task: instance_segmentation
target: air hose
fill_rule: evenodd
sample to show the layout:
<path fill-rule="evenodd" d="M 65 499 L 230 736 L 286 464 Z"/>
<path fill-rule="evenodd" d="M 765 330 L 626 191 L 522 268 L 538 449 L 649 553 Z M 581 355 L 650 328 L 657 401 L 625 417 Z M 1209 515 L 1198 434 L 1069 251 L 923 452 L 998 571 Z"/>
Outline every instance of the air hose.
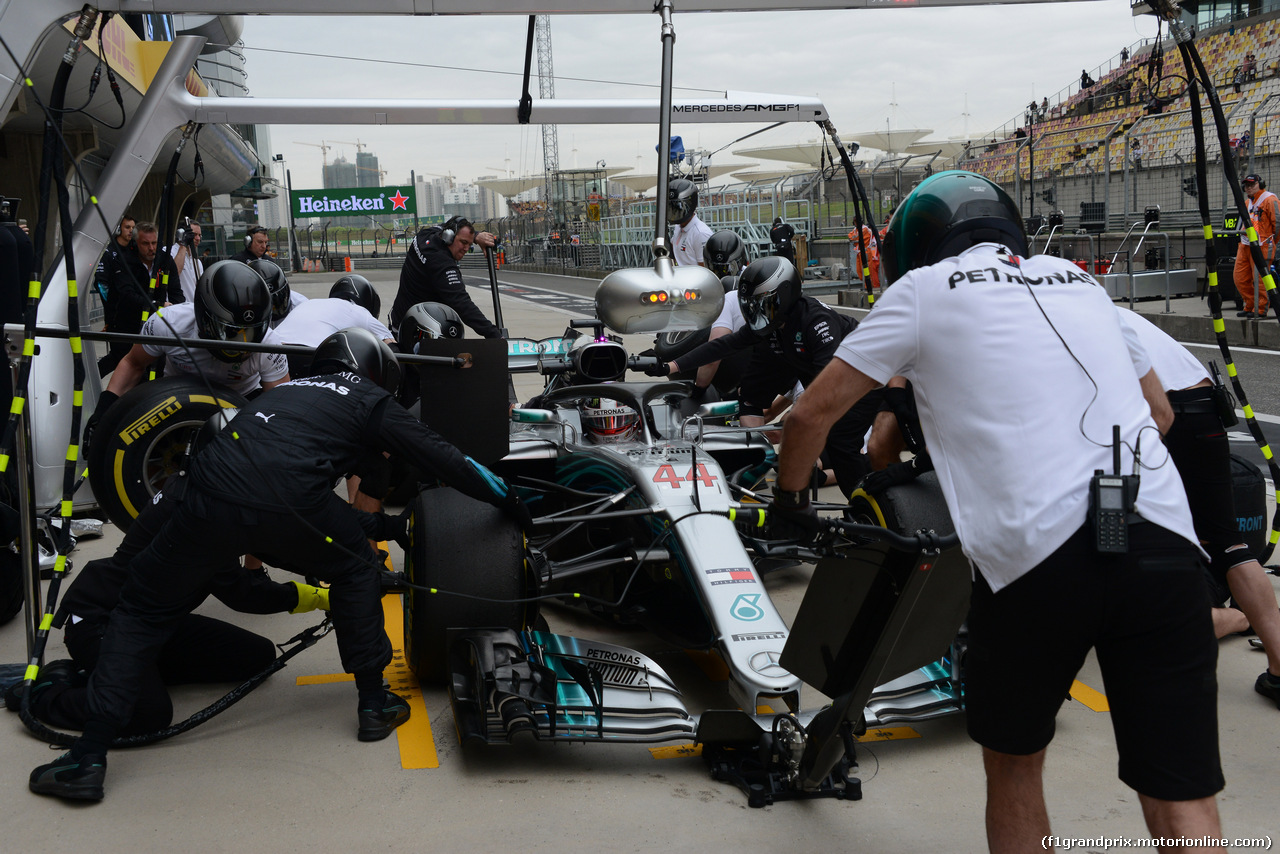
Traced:
<path fill-rule="evenodd" d="M 1257 233 L 1252 224 L 1233 158 L 1226 155 L 1230 148 L 1228 124 L 1220 100 L 1188 29 L 1177 20 L 1177 12 L 1164 0 L 1159 0 L 1161 14 L 1165 16 L 1188 73 L 1188 87 L 1196 157 L 1195 176 L 1199 209 L 1205 238 L 1208 297 L 1216 340 L 1235 394 L 1243 412 L 1248 430 L 1264 457 L 1273 483 L 1280 483 L 1280 468 L 1245 393 L 1230 351 L 1221 310 L 1222 300 L 1217 281 L 1217 259 L 1209 208 L 1204 124 L 1198 84 L 1204 88 L 1214 122 L 1226 177 L 1241 221 L 1248 224 L 1246 233 L 1253 265 L 1261 273 L 1261 280 L 1269 295 L 1275 294 L 1275 282 L 1263 255 Z M 1278 504 L 1268 541 L 1258 559 L 1261 564 L 1270 559 L 1280 538 L 1280 505 Z"/>
<path fill-rule="evenodd" d="M 869 225 L 878 251 L 880 244 L 878 233 L 867 196 L 847 151 L 830 120 L 825 120 L 818 125 L 831 137 L 837 148 L 846 177 L 850 193 L 854 201 L 854 214 L 861 265 L 860 271 L 868 301 L 868 306 L 874 306 L 875 299 L 874 286 L 871 278 L 865 234 L 863 230 L 864 222 L 860 208 L 865 207 L 867 225 Z"/>
<path fill-rule="evenodd" d="M 50 187 L 56 180 L 63 249 L 61 261 L 66 264 L 67 274 L 69 342 L 74 356 L 73 394 L 70 438 L 64 469 L 63 497 L 60 506 L 60 527 L 50 526 L 57 553 L 46 602 L 54 603 L 67 569 L 67 556 L 71 543 L 69 535 L 79 447 L 79 438 L 85 369 L 83 359 L 73 252 L 73 223 L 70 215 L 69 196 L 62 170 L 62 119 L 68 82 L 84 40 L 90 36 L 97 18 L 97 11 L 86 5 L 82 11 L 55 77 L 45 121 L 39 189 L 39 206 L 33 251 L 37 266 L 43 256 L 49 213 Z M 40 299 L 59 262 L 54 261 L 42 282 L 34 279 L 30 282 L 24 316 L 24 339 L 11 412 L 0 447 L 0 474 L 8 468 L 10 443 L 21 440 L 17 429 L 27 400 L 32 358 L 35 353 L 35 330 Z M 28 714 L 31 684 L 37 673 L 52 623 L 53 609 L 49 605 L 36 631 L 33 647 L 26 671 L 22 702 L 23 714 Z M 33 555 L 26 555 L 29 571 Z M 34 87 L 28 76 L 25 84 Z"/>
<path fill-rule="evenodd" d="M 183 721 L 156 732 L 114 739 L 111 747 L 135 747 L 153 744 L 188 731 L 222 713 L 237 703 L 272 675 L 285 667 L 291 658 L 313 645 L 332 630 L 332 625 L 327 617 L 324 621 L 302 632 L 279 646 L 281 652 L 268 666 L 216 701 Z M 28 691 L 24 689 L 24 700 L 21 712 L 21 720 L 33 734 L 53 745 L 69 747 L 79 736 L 51 729 L 34 718 L 29 709 L 26 695 Z M 289 644 L 294 644 L 293 648 L 285 649 Z"/>

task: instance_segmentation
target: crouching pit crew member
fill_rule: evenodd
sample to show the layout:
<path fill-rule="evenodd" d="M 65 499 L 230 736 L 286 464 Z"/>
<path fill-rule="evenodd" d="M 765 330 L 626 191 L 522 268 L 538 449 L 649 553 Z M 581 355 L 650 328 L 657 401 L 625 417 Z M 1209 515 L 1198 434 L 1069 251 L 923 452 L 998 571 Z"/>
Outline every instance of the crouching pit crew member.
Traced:
<path fill-rule="evenodd" d="M 333 485 L 365 452 L 389 450 L 467 495 L 502 508 L 528 529 L 529 513 L 504 481 L 467 457 L 413 417 L 393 399 L 400 370 L 388 346 L 362 328 L 337 332 L 316 349 L 313 377 L 286 383 L 261 395 L 197 455 L 189 471 L 187 493 L 160 531 L 134 560 L 102 643 L 97 666 L 89 680 L 89 721 L 68 754 L 31 772 L 31 791 L 72 799 L 102 799 L 107 750 L 116 733 L 131 717 L 141 677 L 180 621 L 203 597 L 210 579 L 228 560 L 245 553 L 261 554 L 271 563 L 330 582 L 330 608 L 344 670 L 355 674 L 358 740 L 381 740 L 409 718 L 408 702 L 383 688 L 382 672 L 392 659 L 392 646 L 384 630 L 378 564 L 358 514 L 333 492 Z"/>
<path fill-rule="evenodd" d="M 186 475 L 175 475 L 141 512 L 112 556 L 92 561 L 78 570 L 60 603 L 53 625 L 64 629 L 64 641 L 73 659 L 45 665 L 32 685 L 30 707 L 34 717 L 54 727 L 82 730 L 89 718 L 87 680 L 98 660 L 100 646 L 132 561 L 154 537 L 178 505 L 186 488 Z M 155 661 L 141 672 L 134 712 L 118 733 L 123 737 L 152 733 L 170 726 L 174 704 L 165 686 L 182 684 L 241 683 L 263 671 L 276 657 L 272 640 L 232 624 L 204 615 L 188 613 L 177 620 L 173 633 L 160 649 Z M 204 593 L 245 614 L 298 613 L 327 608 L 329 591 L 297 581 L 277 583 L 264 572 L 244 569 L 236 559 L 228 556 L 212 574 Z M 5 705 L 13 712 L 20 708 L 23 683 L 17 682 L 5 694 Z M 217 433 L 225 419 L 218 414 L 202 428 L 197 447 Z"/>
<path fill-rule="evenodd" d="M 1042 782 L 1046 746 L 1054 735 L 1055 718 L 1086 655 L 1094 648 L 1105 681 L 1119 756 L 1119 778 L 1136 790 L 1153 837 L 1221 838 L 1215 794 L 1225 785 L 1217 751 L 1216 645 L 1204 591 L 1201 557 L 1181 481 L 1159 438 L 1173 418 L 1158 377 L 1136 336 L 1127 331 L 1104 289 L 1069 262 L 1048 256 L 1022 257 L 1028 247 L 1018 207 L 998 185 L 968 172 L 943 172 L 927 179 L 903 202 L 890 223 L 881 262 L 892 285 L 803 395 L 785 424 L 773 513 L 805 530 L 819 529 L 804 492 L 828 428 L 861 397 L 899 374 L 912 382 L 923 432 L 963 550 L 975 568 L 966 692 L 969 735 L 982 746 L 987 780 L 986 821 L 990 851 L 1039 851 L 1050 829 Z M 1123 488 L 1099 483 L 1095 471 L 1112 472 L 1112 432 L 1118 424 L 1122 462 Z M 1122 516 L 1105 512 L 1118 497 Z M 1127 550 L 1120 552 L 1117 534 L 1127 535 Z"/>

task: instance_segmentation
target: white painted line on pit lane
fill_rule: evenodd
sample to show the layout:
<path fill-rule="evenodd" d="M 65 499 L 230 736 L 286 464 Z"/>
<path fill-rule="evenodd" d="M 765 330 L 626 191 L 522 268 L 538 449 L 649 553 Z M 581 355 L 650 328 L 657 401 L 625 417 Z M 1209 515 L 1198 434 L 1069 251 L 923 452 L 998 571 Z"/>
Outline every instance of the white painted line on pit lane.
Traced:
<path fill-rule="evenodd" d="M 1280 416 L 1268 415 L 1255 412 L 1254 417 L 1257 421 L 1269 423 L 1275 423 L 1280 424 Z M 1244 411 L 1237 409 L 1236 412 L 1237 416 L 1243 421 L 1245 417 Z"/>
<path fill-rule="evenodd" d="M 514 299 L 526 300 L 538 305 L 541 309 L 558 313 L 571 317 L 580 318 L 584 316 L 583 311 L 573 311 L 556 305 L 541 303 L 538 299 L 551 299 L 555 297 L 541 296 L 537 299 L 531 298 L 530 294 L 514 294 L 508 293 L 504 296 Z M 487 286 L 467 285 L 467 287 L 483 291 L 487 294 L 491 294 L 491 289 Z M 586 299 L 588 298 L 570 294 L 563 294 L 564 297 Z M 523 287 L 518 285 L 511 285 L 515 287 Z M 505 284 L 499 281 L 499 285 Z"/>
<path fill-rule="evenodd" d="M 1255 354 L 1272 355 L 1280 355 L 1280 351 L 1267 349 L 1232 346 L 1230 348 L 1232 352 L 1239 352 Z M 1179 341 L 1184 347 L 1193 348 L 1201 348 L 1219 350 L 1218 345 L 1214 344 L 1195 343 Z"/>

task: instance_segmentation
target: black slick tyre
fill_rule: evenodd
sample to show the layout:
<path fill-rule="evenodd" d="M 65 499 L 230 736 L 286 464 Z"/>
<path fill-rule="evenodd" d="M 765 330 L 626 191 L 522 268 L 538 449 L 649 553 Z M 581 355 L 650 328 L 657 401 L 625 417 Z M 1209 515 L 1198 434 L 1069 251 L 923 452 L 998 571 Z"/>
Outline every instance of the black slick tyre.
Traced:
<path fill-rule="evenodd" d="M 420 682 L 438 684 L 449 680 L 448 638 L 450 628 L 522 628 L 537 615 L 535 607 L 516 601 L 529 595 L 525 563 L 523 535 L 518 526 L 497 508 L 448 488 L 426 489 L 414 499 L 410 530 L 410 545 L 406 552 L 406 576 L 410 583 L 442 591 L 434 594 L 413 588 L 404 596 L 405 658 Z"/>
<path fill-rule="evenodd" d="M 127 530 L 140 511 L 170 476 L 186 466 L 191 441 L 204 423 L 222 408 L 245 406 L 247 402 L 241 395 L 213 386 L 213 395 L 206 384 L 191 376 L 174 376 L 143 383 L 124 395 L 109 408 L 95 429 L 87 461 L 90 483 L 99 504 L 112 522 L 123 530 Z"/>

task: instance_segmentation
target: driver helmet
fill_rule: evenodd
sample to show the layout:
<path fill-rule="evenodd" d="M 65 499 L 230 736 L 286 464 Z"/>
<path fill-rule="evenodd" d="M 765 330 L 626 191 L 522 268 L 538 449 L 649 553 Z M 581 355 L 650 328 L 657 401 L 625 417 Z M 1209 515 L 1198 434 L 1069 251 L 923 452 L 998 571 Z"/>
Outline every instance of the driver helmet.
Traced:
<path fill-rule="evenodd" d="M 418 343 L 425 339 L 458 339 L 463 337 L 464 327 L 459 315 L 450 307 L 436 302 L 423 302 L 412 306 L 406 313 L 399 326 L 397 343 L 403 353 L 416 353 Z"/>
<path fill-rule="evenodd" d="M 197 283 L 194 304 L 198 333 L 202 339 L 231 342 L 262 342 L 269 327 L 272 314 L 272 301 L 268 286 L 260 274 L 241 261 L 224 260 L 208 267 Z M 228 350 L 210 350 L 215 358 L 228 363 L 241 362 L 247 357 L 246 351 Z"/>
<path fill-rule="evenodd" d="M 738 278 L 737 292 L 742 315 L 747 325 L 758 334 L 775 329 L 781 325 L 792 308 L 800 299 L 802 285 L 796 267 L 783 256 L 767 256 L 750 263 Z"/>
<path fill-rule="evenodd" d="M 597 444 L 616 444 L 630 440 L 640 432 L 639 414 L 635 410 L 612 399 L 599 397 L 584 400 L 579 407 L 584 431 L 588 440 Z"/>
<path fill-rule="evenodd" d="M 704 245 L 703 255 L 707 267 L 719 277 L 738 274 L 747 262 L 747 252 L 745 244 L 737 233 L 727 230 L 715 232 Z"/>
<path fill-rule="evenodd" d="M 668 218 L 672 223 L 683 225 L 689 221 L 696 210 L 698 202 L 698 193 L 696 185 L 688 179 L 680 178 L 670 182 L 667 195 L 667 204 Z"/>
<path fill-rule="evenodd" d="M 986 178 L 967 171 L 944 171 L 925 179 L 902 201 L 887 227 L 881 247 L 881 263 L 890 284 L 911 270 L 930 265 L 954 256 L 975 245 L 987 242 L 1002 244 L 1019 256 L 1026 257 L 1029 251 L 1023 220 L 1016 204 L 1000 186 Z"/>
<path fill-rule="evenodd" d="M 265 258 L 260 258 L 252 261 L 247 264 L 260 275 L 266 283 L 271 296 L 273 321 L 277 323 L 287 316 L 292 306 L 290 288 L 283 270 L 272 260 Z"/>
<path fill-rule="evenodd" d="M 329 298 L 343 299 L 361 306 L 376 318 L 379 313 L 381 304 L 379 295 L 371 283 L 366 277 L 355 274 L 349 274 L 338 279 L 330 289 Z"/>

